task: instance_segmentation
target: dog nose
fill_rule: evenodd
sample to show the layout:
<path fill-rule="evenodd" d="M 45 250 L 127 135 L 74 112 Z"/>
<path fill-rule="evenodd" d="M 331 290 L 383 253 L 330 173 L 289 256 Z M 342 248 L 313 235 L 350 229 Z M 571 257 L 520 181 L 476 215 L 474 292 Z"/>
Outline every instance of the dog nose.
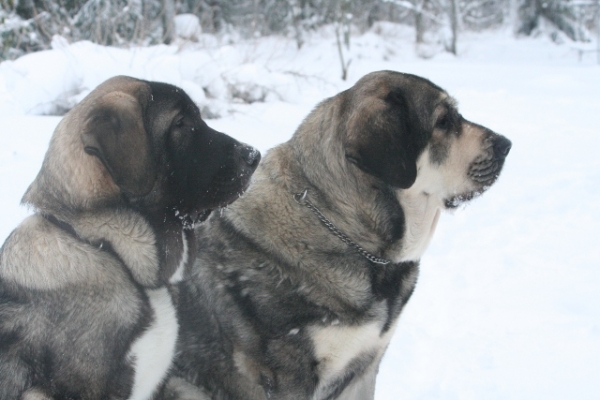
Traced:
<path fill-rule="evenodd" d="M 505 158 L 508 154 L 510 150 L 512 145 L 511 141 L 506 138 L 502 136 L 499 136 L 494 142 L 493 146 L 495 155 L 500 158 Z"/>
<path fill-rule="evenodd" d="M 257 166 L 261 158 L 260 152 L 256 149 L 250 146 L 243 145 L 240 149 L 240 155 L 243 160 L 248 166 L 253 167 Z"/>

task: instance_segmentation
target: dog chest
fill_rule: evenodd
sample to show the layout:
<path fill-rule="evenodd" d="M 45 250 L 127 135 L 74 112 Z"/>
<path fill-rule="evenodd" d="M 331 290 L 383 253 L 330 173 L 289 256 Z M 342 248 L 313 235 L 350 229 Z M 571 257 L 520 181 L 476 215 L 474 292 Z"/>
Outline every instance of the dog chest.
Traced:
<path fill-rule="evenodd" d="M 363 370 L 370 364 L 378 359 L 379 355 L 384 351 L 390 341 L 393 329 L 382 332 L 382 322 L 375 321 L 370 323 L 356 326 L 345 326 L 333 325 L 325 327 L 313 327 L 311 334 L 315 356 L 319 364 L 319 385 L 315 396 L 316 400 L 327 394 L 332 384 L 343 378 L 346 373 L 355 371 L 348 371 L 349 368 Z M 359 365 L 362 361 L 366 365 Z"/>
<path fill-rule="evenodd" d="M 166 288 L 151 290 L 146 290 L 154 313 L 154 319 L 146 331 L 132 345 L 129 355 L 135 370 L 134 382 L 130 400 L 144 400 L 150 398 L 169 370 L 174 353 L 178 331 L 178 324 L 174 307 L 169 293 Z"/>

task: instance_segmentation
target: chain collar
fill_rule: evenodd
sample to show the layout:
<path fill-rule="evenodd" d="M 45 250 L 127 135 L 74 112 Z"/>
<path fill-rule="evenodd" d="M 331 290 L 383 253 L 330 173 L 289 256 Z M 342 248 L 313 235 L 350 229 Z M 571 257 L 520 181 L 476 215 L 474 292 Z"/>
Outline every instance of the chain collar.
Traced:
<path fill-rule="evenodd" d="M 386 259 L 377 257 L 365 250 L 353 241 L 336 227 L 332 222 L 323 215 L 319 209 L 306 198 L 309 189 L 305 189 L 304 191 L 294 195 L 294 199 L 300 204 L 305 206 L 314 213 L 323 224 L 335 235 L 343 242 L 355 248 L 356 251 L 372 263 L 383 265 L 391 264 L 391 261 Z"/>

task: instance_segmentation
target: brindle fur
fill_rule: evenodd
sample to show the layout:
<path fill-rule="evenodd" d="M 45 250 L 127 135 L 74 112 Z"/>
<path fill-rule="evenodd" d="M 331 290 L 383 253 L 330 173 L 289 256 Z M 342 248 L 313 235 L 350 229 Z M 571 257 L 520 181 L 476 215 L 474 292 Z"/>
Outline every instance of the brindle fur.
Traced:
<path fill-rule="evenodd" d="M 178 312 L 181 324 L 176 374 L 207 391 L 212 399 L 315 399 L 373 399 L 377 369 L 401 312 L 416 284 L 419 260 L 435 228 L 440 211 L 480 194 L 495 181 L 510 147 L 509 140 L 462 118 L 448 94 L 428 80 L 387 70 L 366 75 L 354 87 L 322 102 L 307 117 L 289 141 L 269 151 L 255 175 L 255 182 L 244 197 L 196 229 L 198 254 L 190 276 L 178 286 Z M 385 266 L 372 263 L 331 233 L 308 208 L 294 200 L 294 195 L 306 190 L 309 199 L 332 223 L 366 251 L 393 261 Z"/>
<path fill-rule="evenodd" d="M 3 245 L 0 256 L 0 399 L 126 399 L 131 395 L 137 359 L 131 354 L 131 346 L 165 310 L 154 310 L 149 299 L 159 290 L 166 294 L 165 286 L 182 263 L 183 250 L 193 245 L 192 224 L 213 208 L 223 206 L 238 198 L 247 185 L 259 158 L 258 152 L 210 128 L 202 121 L 198 109 L 187 95 L 176 86 L 117 76 L 100 85 L 62 119 L 54 133 L 39 174 L 22 199 L 35 212 L 17 227 Z M 162 378 L 146 384 L 157 394 L 161 389 Z M 166 370 L 171 360 L 161 360 Z"/>

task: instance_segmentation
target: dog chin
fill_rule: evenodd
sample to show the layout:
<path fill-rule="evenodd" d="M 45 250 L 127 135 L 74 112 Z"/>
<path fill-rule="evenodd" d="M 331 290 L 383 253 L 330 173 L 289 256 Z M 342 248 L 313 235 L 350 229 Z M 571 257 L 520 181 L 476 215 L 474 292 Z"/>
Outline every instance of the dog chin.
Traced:
<path fill-rule="evenodd" d="M 198 213 L 195 219 L 195 223 L 201 223 L 205 221 L 206 221 L 213 211 L 213 209 L 207 209 Z"/>
<path fill-rule="evenodd" d="M 484 186 L 479 189 L 461 194 L 452 196 L 444 200 L 444 206 L 446 210 L 455 210 L 461 206 L 465 205 L 477 197 L 481 196 L 490 186 Z"/>
<path fill-rule="evenodd" d="M 235 189 L 231 190 L 231 194 L 224 201 L 220 202 L 216 208 L 222 208 L 226 207 L 240 198 L 247 191 L 251 184 L 252 179 L 244 179 L 241 186 Z"/>
<path fill-rule="evenodd" d="M 206 208 L 203 208 L 189 212 L 183 212 L 178 215 L 184 225 L 184 229 L 193 229 L 195 225 L 206 221 L 213 211 L 225 208 L 241 197 L 245 193 L 249 186 L 250 182 L 246 182 L 239 190 L 233 192 L 223 200 L 210 205 Z"/>
<path fill-rule="evenodd" d="M 193 230 L 196 224 L 202 223 L 202 222 L 206 221 L 214 209 L 201 209 L 203 210 L 198 210 L 190 212 L 178 213 L 177 212 L 177 216 L 180 220 L 182 224 L 184 229 L 189 230 Z"/>

